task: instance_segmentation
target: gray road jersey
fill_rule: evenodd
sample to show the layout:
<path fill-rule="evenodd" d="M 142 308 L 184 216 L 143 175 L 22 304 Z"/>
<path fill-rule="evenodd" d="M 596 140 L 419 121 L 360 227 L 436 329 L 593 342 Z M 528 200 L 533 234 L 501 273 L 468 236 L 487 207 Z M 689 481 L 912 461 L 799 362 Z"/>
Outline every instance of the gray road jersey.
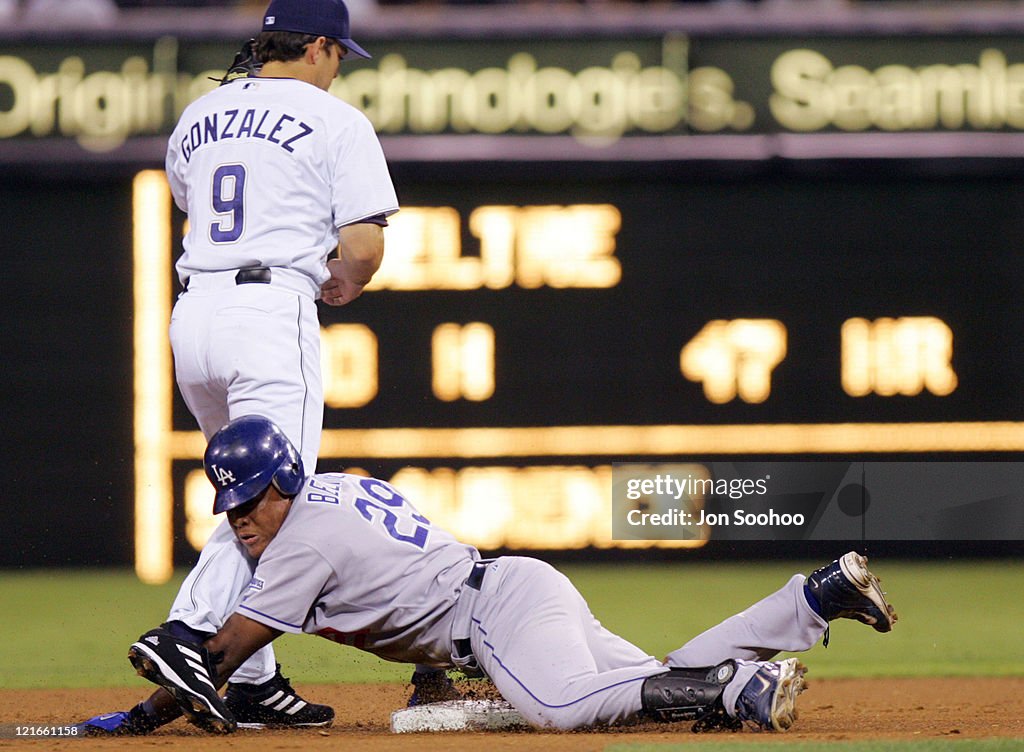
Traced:
<path fill-rule="evenodd" d="M 337 473 L 311 475 L 295 500 L 279 532 L 263 553 L 237 612 L 273 628 L 292 633 L 306 632 L 354 646 L 390 660 L 435 665 L 449 665 L 451 609 L 479 553 L 444 530 L 432 526 L 398 491 L 382 480 Z"/>

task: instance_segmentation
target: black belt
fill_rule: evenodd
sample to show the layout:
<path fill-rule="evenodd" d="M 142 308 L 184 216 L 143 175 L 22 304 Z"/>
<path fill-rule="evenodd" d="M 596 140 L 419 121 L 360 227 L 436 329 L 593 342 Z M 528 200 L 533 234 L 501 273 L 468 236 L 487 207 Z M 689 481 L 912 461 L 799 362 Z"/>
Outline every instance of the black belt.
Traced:
<path fill-rule="evenodd" d="M 495 560 L 492 559 L 475 562 L 472 570 L 465 583 L 466 586 L 478 591 L 480 590 L 489 565 Z M 464 667 L 463 670 L 469 669 L 471 671 L 477 668 L 476 660 L 472 656 L 472 651 L 471 642 L 469 638 L 453 640 L 453 645 L 458 656 L 462 657 L 471 658 L 471 663 Z"/>
<path fill-rule="evenodd" d="M 488 566 L 495 560 L 491 559 L 479 561 L 475 563 L 471 572 L 467 579 L 465 584 L 469 587 L 479 591 L 481 589 L 482 583 Z"/>
<path fill-rule="evenodd" d="M 255 283 L 262 284 L 271 284 L 271 270 L 268 268 L 260 268 L 256 268 L 240 269 L 235 277 L 235 281 L 236 285 L 249 284 Z"/>
<path fill-rule="evenodd" d="M 254 268 L 240 269 L 235 276 L 235 285 L 250 284 L 271 284 L 271 269 L 263 267 Z M 183 290 L 188 291 L 190 277 L 184 281 Z"/>

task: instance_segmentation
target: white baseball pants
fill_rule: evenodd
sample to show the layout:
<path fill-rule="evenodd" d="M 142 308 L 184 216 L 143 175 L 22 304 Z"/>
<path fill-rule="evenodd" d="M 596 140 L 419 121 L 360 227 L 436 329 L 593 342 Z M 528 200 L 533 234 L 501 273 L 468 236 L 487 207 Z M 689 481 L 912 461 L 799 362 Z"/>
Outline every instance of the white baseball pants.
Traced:
<path fill-rule="evenodd" d="M 207 439 L 231 419 L 248 414 L 260 414 L 276 422 L 300 452 L 306 475 L 315 472 L 323 421 L 323 393 L 320 359 L 319 325 L 315 303 L 308 293 L 308 282 L 295 279 L 284 270 L 273 269 L 271 284 L 235 284 L 235 270 L 193 275 L 174 307 L 170 327 L 177 383 L 185 402 Z M 172 604 L 169 619 L 182 621 L 195 630 L 214 633 L 224 624 L 249 581 L 254 567 L 225 521 L 214 532 Z M 233 680 L 259 684 L 275 675 L 276 660 L 270 644 L 249 658 L 233 675 Z"/>

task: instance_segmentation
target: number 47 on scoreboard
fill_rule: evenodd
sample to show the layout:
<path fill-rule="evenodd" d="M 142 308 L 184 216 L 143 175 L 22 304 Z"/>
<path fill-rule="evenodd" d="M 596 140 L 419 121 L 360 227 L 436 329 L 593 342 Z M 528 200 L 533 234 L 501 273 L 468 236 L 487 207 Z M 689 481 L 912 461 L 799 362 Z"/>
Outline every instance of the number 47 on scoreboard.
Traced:
<path fill-rule="evenodd" d="M 881 396 L 901 395 L 913 396 L 926 389 L 939 397 L 954 392 L 958 379 L 952 367 L 953 333 L 942 320 L 934 317 L 900 317 L 869 320 L 856 318 L 845 321 L 841 329 L 841 380 L 845 393 L 857 397 L 873 394 Z M 738 397 L 746 403 L 764 402 L 771 393 L 771 374 L 787 354 L 787 332 L 783 323 L 773 319 L 710 320 L 680 351 L 680 369 L 685 378 L 702 384 L 706 399 L 717 404 L 724 404 Z"/>

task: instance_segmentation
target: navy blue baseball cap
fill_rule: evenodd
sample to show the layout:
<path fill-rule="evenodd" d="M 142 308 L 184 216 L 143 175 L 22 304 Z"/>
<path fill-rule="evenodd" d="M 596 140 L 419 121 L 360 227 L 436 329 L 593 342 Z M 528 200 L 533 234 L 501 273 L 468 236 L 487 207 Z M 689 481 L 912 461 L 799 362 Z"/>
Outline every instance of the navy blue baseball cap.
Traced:
<path fill-rule="evenodd" d="M 335 39 L 353 54 L 365 58 L 371 58 L 370 54 L 350 38 L 350 25 L 348 9 L 342 0 L 271 0 L 265 13 L 262 30 L 266 32 L 283 31 L 315 35 Z"/>

